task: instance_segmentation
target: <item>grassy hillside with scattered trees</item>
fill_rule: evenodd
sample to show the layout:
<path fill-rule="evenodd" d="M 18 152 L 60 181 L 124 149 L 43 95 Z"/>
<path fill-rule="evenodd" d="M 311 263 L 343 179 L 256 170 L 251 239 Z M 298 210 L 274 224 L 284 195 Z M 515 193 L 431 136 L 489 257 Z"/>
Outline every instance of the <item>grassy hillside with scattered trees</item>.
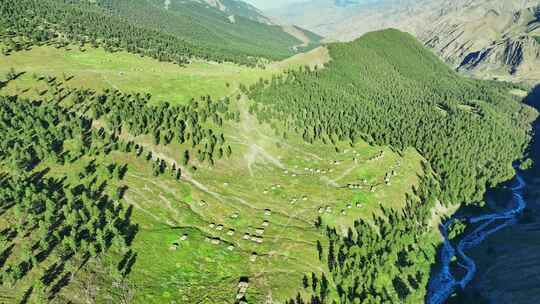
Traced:
<path fill-rule="evenodd" d="M 397 153 L 385 147 L 377 147 L 358 142 L 353 150 L 344 142 L 331 146 L 320 143 L 312 145 L 293 135 L 285 141 L 247 112 L 245 96 L 215 101 L 207 97 L 183 105 L 151 104 L 149 95 L 123 93 L 117 90 L 96 91 L 68 87 L 70 80 L 42 75 L 36 81 L 46 88 L 34 100 L 12 95 L 2 97 L 1 123 L 4 128 L 0 157 L 1 180 L 5 188 L 0 216 L 1 255 L 1 299 L 10 302 L 25 300 L 29 303 L 58 302 L 105 303 L 111 299 L 136 303 L 162 303 L 176 297 L 186 304 L 203 299 L 202 303 L 234 303 L 238 281 L 249 278 L 249 290 L 241 296 L 251 302 L 260 303 L 271 293 L 274 299 L 283 301 L 301 289 L 303 275 L 308 274 L 315 280 L 329 278 L 325 256 L 333 251 L 322 241 L 328 230 L 341 235 L 353 226 L 355 221 L 393 213 L 405 207 L 406 196 L 424 173 L 421 157 L 413 150 Z M 7 86 L 19 80 L 20 72 L 10 71 L 6 78 Z M 332 282 L 326 292 L 328 297 L 338 298 Z M 348 185 L 359 183 L 354 189 Z"/>
<path fill-rule="evenodd" d="M 303 43 L 296 38 L 284 32 L 281 27 L 258 22 L 242 16 L 231 17 L 224 12 L 195 1 L 172 1 L 167 8 L 163 2 L 140 0 L 132 1 L 122 0 L 118 1 L 102 0 L 97 1 L 33 0 L 9 1 L 9 5 L 3 5 L 0 9 L 1 36 L 6 45 L 4 53 L 20 50 L 35 44 L 53 43 L 60 47 L 76 41 L 83 45 L 100 45 L 111 51 L 124 50 L 134 53 L 180 64 L 187 63 L 191 57 L 222 62 L 228 61 L 251 65 L 257 64 L 261 58 L 273 60 L 282 59 L 293 55 L 295 46 Z M 318 45 L 318 41 L 313 41 L 313 45 Z"/>

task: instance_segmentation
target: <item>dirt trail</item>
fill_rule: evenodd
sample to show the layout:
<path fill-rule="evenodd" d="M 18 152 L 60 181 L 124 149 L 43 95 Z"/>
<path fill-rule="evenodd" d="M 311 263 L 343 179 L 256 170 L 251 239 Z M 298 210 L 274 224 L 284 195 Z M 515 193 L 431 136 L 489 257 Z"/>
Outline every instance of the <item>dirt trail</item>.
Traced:
<path fill-rule="evenodd" d="M 160 152 L 157 152 L 151 144 L 144 143 L 136 140 L 132 135 L 126 135 L 127 139 L 135 142 L 140 145 L 146 150 L 152 152 L 152 160 L 162 159 L 170 166 L 174 165 L 176 168 L 180 168 L 182 172 L 182 179 L 190 183 L 200 190 L 212 196 L 222 202 L 224 201 L 220 194 L 212 191 L 205 185 L 199 181 L 195 180 L 188 170 L 184 166 L 180 165 L 177 161 L 170 157 Z"/>
<path fill-rule="evenodd" d="M 247 111 L 247 101 L 245 95 L 241 101 L 240 107 L 241 119 L 240 127 L 241 135 L 232 137 L 240 144 L 249 146 L 249 151 L 244 156 L 250 175 L 253 176 L 252 166 L 259 160 L 263 160 L 264 163 L 269 163 L 283 170 L 286 169 L 286 165 L 282 163 L 279 159 L 267 151 L 263 146 L 269 143 L 277 142 L 276 138 L 266 134 L 261 131 L 261 126 L 255 117 Z M 280 142 L 283 146 L 289 150 L 293 150 L 297 152 L 318 160 L 323 160 L 320 156 L 289 145 L 281 140 Z"/>
<path fill-rule="evenodd" d="M 131 198 L 131 197 L 126 194 L 124 197 L 125 201 L 129 204 L 134 206 L 137 209 L 148 215 L 154 219 L 159 222 L 163 221 L 163 219 L 162 218 L 147 210 L 141 206 Z"/>
<path fill-rule="evenodd" d="M 244 98 L 240 107 L 241 119 L 240 127 L 242 131 L 240 135 L 244 140 L 240 142 L 249 146 L 249 151 L 243 156 L 246 161 L 246 164 L 251 176 L 253 176 L 252 166 L 259 160 L 263 160 L 264 163 L 269 163 L 281 169 L 285 169 L 286 167 L 281 161 L 272 155 L 261 146 L 266 143 L 275 141 L 273 140 L 275 139 L 262 133 L 259 129 L 260 127 L 254 116 L 248 113 L 245 97 Z"/>

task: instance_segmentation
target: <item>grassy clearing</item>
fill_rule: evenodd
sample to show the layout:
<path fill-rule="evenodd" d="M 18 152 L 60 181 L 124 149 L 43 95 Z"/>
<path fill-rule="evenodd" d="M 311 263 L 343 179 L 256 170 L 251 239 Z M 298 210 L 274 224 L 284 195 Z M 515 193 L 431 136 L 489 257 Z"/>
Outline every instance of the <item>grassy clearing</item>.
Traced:
<path fill-rule="evenodd" d="M 162 102 L 166 101 L 172 104 L 181 104 L 203 95 L 209 95 L 216 99 L 232 94 L 241 83 L 248 85 L 257 81 L 261 78 L 267 79 L 283 70 L 300 66 L 317 59 L 320 64 L 328 60 L 323 49 L 318 49 L 309 53 L 295 56 L 280 63 L 270 64 L 266 69 L 245 67 L 230 63 L 217 63 L 201 61 L 195 61 L 184 67 L 143 57 L 125 52 L 109 53 L 100 48 L 95 49 L 91 48 L 83 51 L 76 47 L 65 49 L 58 49 L 48 46 L 43 47 L 35 47 L 31 50 L 18 52 L 8 56 L 0 55 L 0 75 L 7 73 L 10 68 L 14 68 L 19 72 L 27 72 L 18 79 L 10 83 L 4 90 L 12 94 L 27 94 L 36 98 L 36 90 L 25 91 L 26 88 L 35 87 L 36 81 L 31 75 L 48 75 L 55 76 L 61 79 L 65 76 L 75 76 L 68 83 L 68 87 L 77 87 L 97 89 L 114 88 L 127 92 L 151 93 L 155 102 Z"/>

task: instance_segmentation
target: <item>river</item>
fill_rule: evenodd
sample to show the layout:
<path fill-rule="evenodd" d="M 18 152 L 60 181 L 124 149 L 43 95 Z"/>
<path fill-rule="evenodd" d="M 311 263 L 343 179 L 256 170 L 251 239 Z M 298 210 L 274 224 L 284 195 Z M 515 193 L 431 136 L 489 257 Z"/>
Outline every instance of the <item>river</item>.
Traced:
<path fill-rule="evenodd" d="M 476 273 L 477 269 L 475 261 L 465 254 L 466 251 L 478 245 L 489 236 L 496 232 L 517 222 L 518 217 L 528 205 L 524 198 L 524 191 L 527 185 L 523 178 L 518 171 L 511 187 L 513 206 L 507 210 L 476 216 L 468 216 L 454 217 L 441 226 L 441 233 L 444 238 L 444 242 L 441 249 L 439 258 L 440 262 L 440 266 L 432 275 L 428 288 L 426 300 L 426 304 L 443 304 L 454 292 L 464 289 L 473 279 Z M 475 226 L 475 229 L 462 236 L 455 248 L 448 238 L 448 228 L 457 220 L 463 221 Z M 464 273 L 459 278 L 453 273 L 451 264 L 456 257 L 458 266 Z"/>

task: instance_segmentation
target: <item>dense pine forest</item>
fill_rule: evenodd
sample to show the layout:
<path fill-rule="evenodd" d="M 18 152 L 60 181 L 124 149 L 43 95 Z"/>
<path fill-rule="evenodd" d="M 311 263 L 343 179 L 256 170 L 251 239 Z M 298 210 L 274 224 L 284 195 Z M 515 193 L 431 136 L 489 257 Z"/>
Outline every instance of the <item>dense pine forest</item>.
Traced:
<path fill-rule="evenodd" d="M 118 140 L 99 131 L 91 129 L 90 121 L 53 104 L 41 104 L 10 97 L 1 97 L 1 107 L 2 145 L 0 160 L 2 164 L 0 213 L 11 223 L 2 232 L 1 252 L 2 284 L 15 287 L 33 268 L 46 267 L 40 278 L 36 279 L 32 288 L 38 298 L 45 302 L 57 293 L 79 269 L 85 268 L 89 260 L 105 254 L 110 250 L 126 253 L 125 260 L 129 260 L 132 254 L 127 248 L 137 229 L 136 225 L 130 223 L 130 211 L 119 202 L 125 190 L 114 182 L 123 178 L 125 171 L 123 164 L 97 162 L 96 157 L 101 153 L 106 153 L 119 145 Z M 50 166 L 60 166 L 82 160 L 85 164 L 78 170 L 56 176 L 46 176 L 51 170 Z M 120 281 L 127 265 L 123 263 L 117 274 Z M 56 261 L 52 264 L 42 263 L 52 255 Z M 19 259 L 5 263 L 12 254 L 16 254 Z"/>
<path fill-rule="evenodd" d="M 360 139 L 379 145 L 389 145 L 398 150 L 413 146 L 428 160 L 434 174 L 425 177 L 403 213 L 386 210 L 384 219 L 375 219 L 375 224 L 359 220 L 345 238 L 328 227 L 329 251 L 320 255 L 328 264 L 340 301 L 326 298 L 327 284 L 316 283 L 321 279 L 314 278 L 311 285 L 314 292 L 309 303 L 417 303 L 426 284 L 435 252 L 427 236 L 434 205 L 481 204 L 486 188 L 507 180 L 513 176 L 513 162 L 521 158 L 530 138 L 530 123 L 535 117 L 534 111 L 524 106 L 508 93 L 514 85 L 466 79 L 453 72 L 409 35 L 395 30 L 387 30 L 382 32 L 370 33 L 351 43 L 329 45 L 332 61 L 322 69 L 292 71 L 269 82 L 262 81 L 248 89 L 249 95 L 255 101 L 250 108 L 262 121 L 270 123 L 286 137 L 289 132 L 301 133 L 305 141 L 331 144 L 341 141 L 349 141 L 352 145 Z M 307 303 L 300 296 L 289 303 Z"/>
<path fill-rule="evenodd" d="M 97 1 L 35 0 L 23 0 L 21 1 L 8 1 L 10 5 L 2 5 L 0 9 L 1 39 L 5 42 L 4 53 L 20 50 L 36 44 L 54 43 L 58 47 L 65 46 L 76 41 L 82 45 L 102 46 L 111 51 L 123 50 L 161 60 L 184 64 L 193 58 L 207 59 L 220 62 L 227 61 L 250 65 L 257 65 L 263 58 L 273 60 L 282 59 L 293 55 L 296 51 L 294 47 L 303 43 L 297 38 L 283 31 L 280 26 L 264 24 L 241 16 L 236 16 L 233 23 L 225 13 L 196 1 L 171 1 L 166 9 L 162 1 L 150 1 L 142 0 L 130 1 L 122 0 L 118 1 L 102 0 Z M 316 39 L 310 47 L 316 46 L 320 38 L 313 34 L 306 32 L 311 38 Z"/>

